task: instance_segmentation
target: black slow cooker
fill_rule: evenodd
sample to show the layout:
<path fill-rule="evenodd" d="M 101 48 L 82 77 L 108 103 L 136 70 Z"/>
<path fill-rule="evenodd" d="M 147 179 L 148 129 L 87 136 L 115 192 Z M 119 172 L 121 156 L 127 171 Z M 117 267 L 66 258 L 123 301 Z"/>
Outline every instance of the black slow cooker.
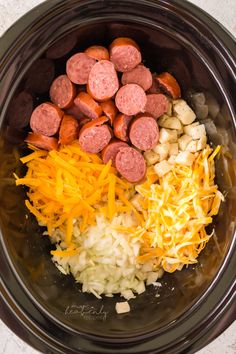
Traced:
<path fill-rule="evenodd" d="M 236 48 L 233 38 L 212 18 L 190 3 L 179 0 L 66 0 L 50 0 L 33 9 L 12 26 L 0 40 L 0 101 L 1 117 L 0 150 L 1 172 L 0 176 L 1 278 L 1 319 L 19 336 L 38 350 L 47 353 L 191 353 L 204 346 L 222 332 L 235 318 L 236 237 L 235 232 L 236 208 L 235 200 L 236 176 L 236 155 L 235 122 L 236 100 L 235 94 Z M 17 108 L 16 99 L 23 90 L 31 93 L 34 106 L 48 99 L 48 86 L 54 77 L 65 71 L 65 63 L 69 56 L 93 44 L 107 45 L 117 36 L 128 36 L 136 40 L 142 48 L 146 65 L 153 71 L 167 70 L 173 73 L 181 84 L 183 95 L 187 99 L 189 91 L 210 92 L 218 103 L 219 111 L 214 121 L 216 132 L 209 131 L 209 138 L 214 145 L 218 140 L 229 149 L 217 162 L 216 170 L 217 182 L 226 199 L 214 223 L 215 235 L 199 258 L 199 263 L 174 274 L 164 274 L 159 292 L 160 296 L 156 297 L 153 287 L 148 287 L 147 291 L 130 302 L 131 312 L 118 316 L 114 310 L 118 297 L 97 299 L 92 295 L 83 293 L 71 277 L 62 275 L 50 260 L 50 241 L 42 236 L 42 231 L 24 206 L 25 190 L 15 187 L 12 172 L 23 173 L 19 158 L 25 148 L 23 141 L 27 130 L 16 123 L 12 124 L 12 113 Z M 54 68 L 45 65 L 50 60 Z"/>

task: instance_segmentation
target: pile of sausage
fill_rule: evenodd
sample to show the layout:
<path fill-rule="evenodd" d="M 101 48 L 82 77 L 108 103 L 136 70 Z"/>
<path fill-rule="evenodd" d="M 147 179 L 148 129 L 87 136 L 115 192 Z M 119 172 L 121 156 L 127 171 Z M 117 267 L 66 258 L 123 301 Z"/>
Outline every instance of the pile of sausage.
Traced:
<path fill-rule="evenodd" d="M 181 94 L 180 88 L 175 78 L 167 72 L 159 74 L 152 74 L 149 69 L 142 64 L 142 57 L 140 49 L 136 42 L 129 38 L 117 38 L 110 44 L 109 51 L 103 46 L 93 46 L 80 53 L 76 54 L 69 58 L 66 64 L 66 74 L 58 76 L 53 82 L 50 89 L 51 102 L 42 103 L 34 109 L 30 121 L 32 132 L 28 134 L 26 141 L 40 148 L 49 150 L 58 148 L 58 144 L 70 144 L 73 140 L 78 139 L 81 149 L 89 153 L 101 153 L 105 164 L 111 159 L 120 174 L 129 181 L 135 183 L 143 179 L 146 172 L 146 163 L 141 151 L 151 150 L 158 143 L 159 135 L 157 119 L 167 111 L 169 106 L 169 100 L 179 98 Z"/>

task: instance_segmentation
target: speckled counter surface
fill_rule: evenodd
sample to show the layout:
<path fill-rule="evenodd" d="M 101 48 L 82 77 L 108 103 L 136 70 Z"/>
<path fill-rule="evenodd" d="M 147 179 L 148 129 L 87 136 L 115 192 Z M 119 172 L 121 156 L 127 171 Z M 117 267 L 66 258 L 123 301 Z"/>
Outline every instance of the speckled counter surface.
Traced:
<path fill-rule="evenodd" d="M 206 11 L 214 17 L 221 23 L 236 37 L 236 4 L 235 0 L 191 0 L 191 2 L 197 5 Z M 15 21 L 32 8 L 45 0 L 0 0 L 0 35 L 2 35 Z M 39 353 L 26 344 L 13 333 L 0 321 L 0 354 L 36 354 Z M 197 353 L 200 354 L 236 354 L 236 320 L 224 333 L 209 345 Z"/>

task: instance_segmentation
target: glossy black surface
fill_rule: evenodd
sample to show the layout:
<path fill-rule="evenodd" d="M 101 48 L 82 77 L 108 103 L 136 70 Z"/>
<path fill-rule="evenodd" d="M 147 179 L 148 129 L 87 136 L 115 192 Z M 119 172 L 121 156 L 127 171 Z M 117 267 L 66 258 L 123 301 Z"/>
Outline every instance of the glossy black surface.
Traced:
<path fill-rule="evenodd" d="M 0 183 L 1 260 L 3 297 L 9 311 L 15 314 L 23 326 L 23 338 L 42 351 L 69 353 L 177 353 L 185 350 L 191 352 L 203 345 L 220 333 L 235 317 L 235 277 L 236 273 L 235 228 L 235 119 L 235 44 L 232 38 L 212 19 L 191 4 L 180 1 L 100 1 L 51 0 L 39 6 L 14 25 L 0 41 L 0 99 L 1 115 L 0 158 L 1 168 Z M 198 265 L 170 275 L 164 275 L 161 289 L 148 288 L 145 293 L 130 301 L 131 312 L 120 316 L 115 315 L 114 306 L 118 298 L 98 300 L 91 295 L 81 293 L 79 285 L 70 277 L 63 276 L 52 263 L 49 255 L 50 241 L 42 236 L 42 231 L 24 207 L 25 189 L 15 188 L 12 176 L 13 171 L 20 175 L 24 173 L 18 157 L 26 151 L 22 142 L 27 129 L 27 118 L 31 108 L 23 109 L 31 99 L 20 101 L 19 96 L 24 91 L 30 95 L 34 106 L 47 99 L 47 91 L 54 76 L 65 71 L 65 61 L 72 54 L 82 50 L 92 44 L 109 44 L 116 36 L 129 36 L 137 40 L 142 49 L 146 64 L 154 71 L 168 70 L 174 74 L 180 82 L 184 95 L 191 89 L 212 92 L 221 106 L 221 119 L 216 120 L 216 126 L 228 134 L 232 159 L 222 157 L 217 166 L 217 177 L 221 190 L 227 193 L 227 198 L 215 223 L 218 245 L 212 240 L 200 257 Z M 11 116 L 17 103 L 20 108 L 20 124 L 15 123 Z M 2 315 L 6 322 L 11 317 Z M 230 175 L 224 171 L 230 166 Z M 160 297 L 154 297 L 158 290 Z"/>

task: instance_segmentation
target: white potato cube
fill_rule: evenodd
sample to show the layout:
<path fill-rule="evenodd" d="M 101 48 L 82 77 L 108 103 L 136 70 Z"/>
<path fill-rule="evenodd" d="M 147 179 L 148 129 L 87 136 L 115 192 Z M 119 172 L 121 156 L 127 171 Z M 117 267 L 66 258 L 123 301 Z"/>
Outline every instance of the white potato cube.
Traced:
<path fill-rule="evenodd" d="M 183 135 L 178 139 L 178 143 L 180 150 L 185 151 L 187 146 L 190 142 L 193 139 L 188 135 L 185 134 Z"/>
<path fill-rule="evenodd" d="M 198 143 L 198 140 L 191 140 L 193 141 L 189 141 L 191 142 L 187 145 L 186 150 L 187 151 L 194 153 L 198 151 L 197 147 Z"/>
<path fill-rule="evenodd" d="M 175 164 L 176 156 L 175 155 L 171 155 L 168 160 L 167 160 L 169 164 L 174 165 Z"/>
<path fill-rule="evenodd" d="M 116 308 L 116 312 L 119 314 L 130 312 L 130 307 L 128 302 L 126 301 L 124 302 L 117 302 L 115 308 Z"/>
<path fill-rule="evenodd" d="M 187 102 L 182 99 L 180 99 L 174 101 L 173 110 L 179 120 L 185 125 L 191 124 L 196 118 L 196 116 L 193 110 L 188 106 Z"/>
<path fill-rule="evenodd" d="M 170 164 L 165 160 L 164 160 L 159 163 L 157 163 L 154 167 L 154 169 L 156 173 L 159 177 L 161 177 L 168 173 L 169 172 L 170 172 L 173 167 L 171 164 Z"/>
<path fill-rule="evenodd" d="M 184 133 L 192 137 L 192 139 L 196 140 L 201 138 L 202 136 L 206 135 L 206 130 L 204 124 L 200 124 L 202 125 L 189 125 L 185 127 L 184 128 Z"/>
<path fill-rule="evenodd" d="M 206 146 L 207 143 L 207 139 L 206 135 L 202 136 L 197 142 L 197 151 L 203 150 Z"/>
<path fill-rule="evenodd" d="M 164 114 L 163 116 L 158 119 L 158 125 L 165 128 L 172 129 L 180 130 L 182 129 L 182 125 L 180 121 L 177 117 L 170 117 Z"/>
<path fill-rule="evenodd" d="M 170 116 L 172 115 L 172 109 L 173 107 L 171 102 L 170 101 L 168 107 L 167 111 L 167 115 Z"/>
<path fill-rule="evenodd" d="M 151 150 L 146 150 L 148 151 L 145 151 L 143 155 L 146 160 L 148 164 L 149 165 L 153 165 L 159 161 L 160 161 L 160 158 L 158 154 Z"/>
<path fill-rule="evenodd" d="M 188 151 L 180 151 L 175 160 L 176 163 L 182 165 L 187 166 L 191 166 L 193 163 L 195 158 L 194 154 Z"/>
<path fill-rule="evenodd" d="M 161 161 L 167 158 L 167 157 L 169 153 L 170 144 L 168 143 L 164 143 L 166 144 L 157 144 L 153 149 L 154 153 L 156 153 L 159 157 L 159 161 Z"/>
<path fill-rule="evenodd" d="M 176 130 L 172 130 L 164 128 L 161 128 L 160 133 L 159 140 L 161 144 L 168 143 L 168 142 L 171 143 L 177 142 L 177 132 Z"/>
<path fill-rule="evenodd" d="M 177 136 L 179 137 L 184 133 L 183 129 L 183 125 L 180 130 L 177 130 Z"/>
<path fill-rule="evenodd" d="M 172 155 L 177 155 L 178 153 L 178 143 L 172 143 L 171 145 L 170 143 L 169 153 L 170 157 Z"/>

